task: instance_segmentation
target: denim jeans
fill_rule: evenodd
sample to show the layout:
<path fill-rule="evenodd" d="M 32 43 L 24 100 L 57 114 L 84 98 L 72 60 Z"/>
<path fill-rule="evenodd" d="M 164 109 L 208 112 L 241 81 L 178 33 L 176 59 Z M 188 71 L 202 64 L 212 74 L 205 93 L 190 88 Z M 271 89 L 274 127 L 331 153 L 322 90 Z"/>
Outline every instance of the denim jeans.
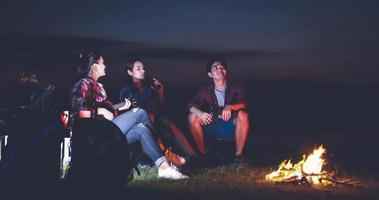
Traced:
<path fill-rule="evenodd" d="M 135 143 L 133 142 L 139 141 L 141 145 L 143 152 L 147 154 L 150 159 L 154 162 L 157 167 L 159 167 L 161 163 L 167 161 L 167 160 L 159 148 L 154 138 L 151 130 L 153 130 L 153 126 L 145 110 L 139 108 L 135 108 L 131 110 L 126 112 L 119 115 L 113 119 L 113 123 L 117 125 L 121 130 L 128 140 L 128 144 Z"/>

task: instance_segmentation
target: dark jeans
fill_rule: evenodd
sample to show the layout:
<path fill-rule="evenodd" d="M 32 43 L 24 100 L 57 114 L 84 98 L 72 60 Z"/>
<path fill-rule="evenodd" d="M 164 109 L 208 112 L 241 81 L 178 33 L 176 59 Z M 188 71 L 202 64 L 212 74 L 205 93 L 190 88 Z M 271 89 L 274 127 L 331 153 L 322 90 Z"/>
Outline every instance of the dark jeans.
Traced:
<path fill-rule="evenodd" d="M 204 126 L 204 133 L 206 138 L 209 139 L 229 140 L 235 140 L 235 124 L 233 123 L 234 119 L 233 117 L 229 120 L 225 122 L 224 120 L 218 117 L 213 117 L 212 121 L 213 122 L 209 124 Z"/>

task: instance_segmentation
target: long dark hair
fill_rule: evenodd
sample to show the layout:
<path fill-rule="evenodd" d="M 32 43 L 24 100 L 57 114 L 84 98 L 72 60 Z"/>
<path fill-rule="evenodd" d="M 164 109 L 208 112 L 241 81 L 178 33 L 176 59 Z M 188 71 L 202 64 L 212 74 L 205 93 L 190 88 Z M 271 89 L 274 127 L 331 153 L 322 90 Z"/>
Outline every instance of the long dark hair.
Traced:
<path fill-rule="evenodd" d="M 92 50 L 90 51 L 84 52 L 79 55 L 76 72 L 76 78 L 78 79 L 83 78 L 87 76 L 90 70 L 92 65 L 96 63 L 100 60 L 101 54 L 97 51 Z"/>
<path fill-rule="evenodd" d="M 133 87 L 134 89 L 133 79 L 127 72 L 128 70 L 132 71 L 135 63 L 138 61 L 144 64 L 145 65 L 144 61 L 140 58 L 133 57 L 128 61 L 125 72 L 127 76 L 126 83 L 128 85 Z M 161 86 L 154 83 L 155 82 L 153 78 L 153 77 L 145 75 L 145 77 L 142 81 L 143 85 L 147 87 L 150 87 L 155 90 L 158 89 L 160 89 Z"/>
<path fill-rule="evenodd" d="M 129 59 L 128 63 L 127 63 L 125 68 L 126 80 L 126 84 L 130 86 L 134 87 L 133 84 L 133 78 L 129 75 L 127 71 L 129 70 L 132 71 L 135 63 L 138 61 L 144 64 L 144 62 L 141 58 L 135 57 L 133 57 Z"/>
<path fill-rule="evenodd" d="M 208 72 L 206 73 L 211 72 L 212 68 L 212 65 L 216 62 L 220 62 L 220 64 L 224 66 L 225 69 L 227 69 L 227 65 L 226 61 L 224 57 L 220 55 L 215 55 L 211 57 L 207 60 L 206 67 L 207 71 Z"/>

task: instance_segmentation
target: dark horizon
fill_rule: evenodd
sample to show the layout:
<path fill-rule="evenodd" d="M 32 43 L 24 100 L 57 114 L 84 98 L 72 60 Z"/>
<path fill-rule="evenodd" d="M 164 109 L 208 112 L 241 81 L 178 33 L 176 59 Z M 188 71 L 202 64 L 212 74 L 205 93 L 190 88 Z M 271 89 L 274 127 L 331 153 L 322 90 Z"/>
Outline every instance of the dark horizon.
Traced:
<path fill-rule="evenodd" d="M 32 72 L 40 75 L 41 79 L 51 82 L 61 88 L 70 87 L 72 77 L 75 70 L 75 59 L 83 51 L 93 49 L 101 51 L 109 67 L 107 70 L 108 74 L 104 79 L 109 87 L 116 87 L 123 83 L 125 64 L 132 57 L 141 57 L 144 61 L 150 75 L 157 77 L 170 87 L 179 88 L 189 88 L 193 85 L 198 86 L 208 81 L 205 71 L 205 65 L 208 58 L 214 55 L 220 55 L 226 58 L 230 67 L 229 74 L 231 80 L 254 86 L 272 88 L 288 87 L 327 86 L 371 87 L 379 87 L 379 81 L 376 77 L 377 73 L 373 71 L 372 65 L 364 65 L 357 60 L 350 65 L 362 72 L 355 72 L 358 78 L 348 78 L 350 72 L 338 71 L 325 73 L 322 68 L 309 68 L 309 71 L 297 69 L 300 61 L 293 58 L 293 65 L 288 67 L 286 63 L 280 64 L 281 60 L 286 61 L 293 56 L 279 53 L 252 51 L 209 50 L 168 47 L 155 44 L 132 42 L 122 42 L 88 37 L 16 34 L 12 37 L 0 37 L 2 44 L 0 51 L 4 57 L 1 66 L 0 80 L 17 77 L 24 72 Z M 305 65 L 314 64 L 308 57 Z M 360 77 L 360 73 L 366 73 L 370 76 Z M 269 68 L 278 68 L 273 71 Z M 196 77 L 195 79 L 187 77 Z"/>

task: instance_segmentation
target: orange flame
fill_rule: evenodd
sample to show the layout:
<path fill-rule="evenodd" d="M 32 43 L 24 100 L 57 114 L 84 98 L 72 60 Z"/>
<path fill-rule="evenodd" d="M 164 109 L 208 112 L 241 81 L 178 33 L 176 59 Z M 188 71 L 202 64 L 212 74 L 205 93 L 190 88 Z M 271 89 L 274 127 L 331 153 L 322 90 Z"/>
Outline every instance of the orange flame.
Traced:
<path fill-rule="evenodd" d="M 323 166 L 326 164 L 326 160 L 321 157 L 327 150 L 321 146 L 313 150 L 313 153 L 307 156 L 304 154 L 302 160 L 295 164 L 291 164 L 291 160 L 285 160 L 279 165 L 279 169 L 266 175 L 266 180 L 276 182 L 284 182 L 288 181 L 301 180 L 304 176 L 308 181 L 309 183 L 317 185 L 322 183 L 323 184 L 329 184 L 327 182 L 319 180 L 326 177 L 326 172 L 322 171 Z"/>

